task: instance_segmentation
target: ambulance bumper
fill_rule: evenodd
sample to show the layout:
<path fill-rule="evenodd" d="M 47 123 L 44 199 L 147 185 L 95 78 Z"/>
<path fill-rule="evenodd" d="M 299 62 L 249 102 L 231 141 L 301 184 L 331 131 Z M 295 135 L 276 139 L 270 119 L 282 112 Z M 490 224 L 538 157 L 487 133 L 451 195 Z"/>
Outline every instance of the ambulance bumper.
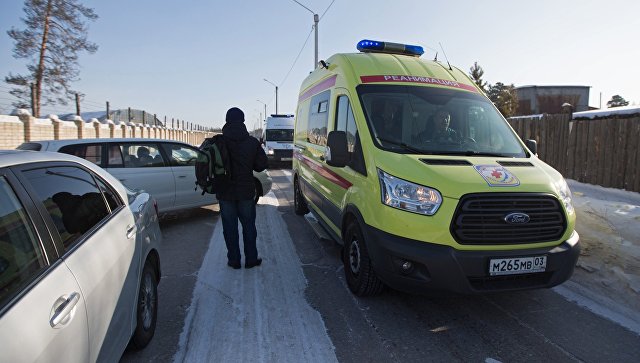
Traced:
<path fill-rule="evenodd" d="M 436 291 L 446 291 L 465 294 L 472 294 L 499 291 L 509 291 L 552 287 L 562 283 L 571 277 L 580 252 L 579 236 L 575 231 L 568 240 L 556 246 L 531 249 L 488 251 L 461 251 L 450 247 L 427 242 L 413 240 L 393 235 L 367 225 L 364 230 L 370 257 L 377 276 L 387 285 L 392 288 L 412 293 L 424 293 Z M 530 257 L 546 255 L 546 267 L 544 272 L 490 276 L 489 271 L 489 263 L 491 259 Z M 410 262 L 410 269 L 402 269 L 408 265 L 404 262 Z"/>

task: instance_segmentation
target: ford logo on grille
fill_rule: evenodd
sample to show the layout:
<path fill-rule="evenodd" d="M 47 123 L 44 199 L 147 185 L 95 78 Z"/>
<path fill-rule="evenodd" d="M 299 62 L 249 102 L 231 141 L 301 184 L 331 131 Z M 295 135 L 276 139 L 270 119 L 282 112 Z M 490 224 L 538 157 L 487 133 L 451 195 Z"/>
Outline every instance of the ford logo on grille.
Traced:
<path fill-rule="evenodd" d="M 505 222 L 511 224 L 523 224 L 528 223 L 530 220 L 530 216 L 524 213 L 515 212 L 509 214 L 504 217 Z"/>

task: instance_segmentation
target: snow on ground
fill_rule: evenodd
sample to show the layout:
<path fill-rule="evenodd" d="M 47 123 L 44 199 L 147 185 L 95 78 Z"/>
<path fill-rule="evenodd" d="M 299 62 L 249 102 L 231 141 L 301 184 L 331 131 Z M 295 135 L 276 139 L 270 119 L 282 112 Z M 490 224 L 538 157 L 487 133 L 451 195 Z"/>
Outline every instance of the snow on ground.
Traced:
<path fill-rule="evenodd" d="M 257 209 L 257 223 L 260 253 L 264 261 L 262 266 L 252 269 L 234 270 L 226 266 L 226 253 L 220 220 L 216 227 L 207 253 L 200 271 L 174 362 L 242 361 L 275 362 L 337 362 L 334 349 L 321 317 L 305 300 L 304 293 L 307 283 L 294 247 L 283 220 L 277 211 L 278 201 L 271 191 L 267 196 L 263 197 Z M 573 202 L 577 212 L 577 230 L 581 237 L 582 251 L 573 278 L 553 290 L 573 302 L 640 334 L 640 193 L 600 187 L 568 180 L 573 194 Z"/>
<path fill-rule="evenodd" d="M 577 213 L 576 229 L 580 235 L 582 250 L 574 275 L 570 281 L 555 289 L 558 293 L 597 313 L 617 322 L 640 334 L 640 193 L 602 187 L 568 180 L 573 196 L 573 203 Z M 585 297 L 590 301 L 576 297 L 576 294 Z"/>
<path fill-rule="evenodd" d="M 199 272 L 196 286 L 180 340 L 178 351 L 174 357 L 175 362 L 337 362 L 333 345 L 328 336 L 321 315 L 309 305 L 304 295 L 307 283 L 298 257 L 281 215 L 277 210 L 278 201 L 271 191 L 260 200 L 257 210 L 258 245 L 263 264 L 252 269 L 233 270 L 226 265 L 226 247 L 223 238 L 221 220 L 217 223 L 209 248 Z"/>

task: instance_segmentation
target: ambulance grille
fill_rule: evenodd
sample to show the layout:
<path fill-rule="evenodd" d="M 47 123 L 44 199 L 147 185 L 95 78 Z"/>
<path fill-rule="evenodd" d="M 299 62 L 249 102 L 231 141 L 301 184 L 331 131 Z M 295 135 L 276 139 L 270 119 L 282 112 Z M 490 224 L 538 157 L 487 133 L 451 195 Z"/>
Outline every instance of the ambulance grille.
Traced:
<path fill-rule="evenodd" d="M 484 193 L 482 194 L 471 194 L 463 196 L 459 203 L 450 228 L 452 235 L 458 243 L 465 245 L 486 245 L 523 244 L 545 242 L 559 240 L 566 230 L 566 219 L 559 201 L 553 195 L 534 193 Z M 506 216 L 512 213 L 525 213 L 529 218 L 528 223 L 511 224 L 506 222 Z"/>

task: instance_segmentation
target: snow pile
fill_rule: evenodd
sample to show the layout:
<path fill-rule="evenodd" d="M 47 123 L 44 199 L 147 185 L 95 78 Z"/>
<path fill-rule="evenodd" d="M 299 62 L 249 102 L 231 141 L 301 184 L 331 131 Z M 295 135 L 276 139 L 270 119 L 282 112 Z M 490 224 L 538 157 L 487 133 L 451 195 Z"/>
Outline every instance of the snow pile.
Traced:
<path fill-rule="evenodd" d="M 568 180 L 573 196 L 573 202 L 577 212 L 577 220 L 576 229 L 580 235 L 582 251 L 572 280 L 599 295 L 606 296 L 628 308 L 640 313 L 640 193 L 631 192 L 580 183 Z"/>
<path fill-rule="evenodd" d="M 599 118 L 618 115 L 623 115 L 640 114 L 640 106 L 623 106 L 606 109 L 602 109 L 589 111 L 577 112 L 573 113 L 573 119 L 583 119 L 585 118 L 590 119 Z"/>

